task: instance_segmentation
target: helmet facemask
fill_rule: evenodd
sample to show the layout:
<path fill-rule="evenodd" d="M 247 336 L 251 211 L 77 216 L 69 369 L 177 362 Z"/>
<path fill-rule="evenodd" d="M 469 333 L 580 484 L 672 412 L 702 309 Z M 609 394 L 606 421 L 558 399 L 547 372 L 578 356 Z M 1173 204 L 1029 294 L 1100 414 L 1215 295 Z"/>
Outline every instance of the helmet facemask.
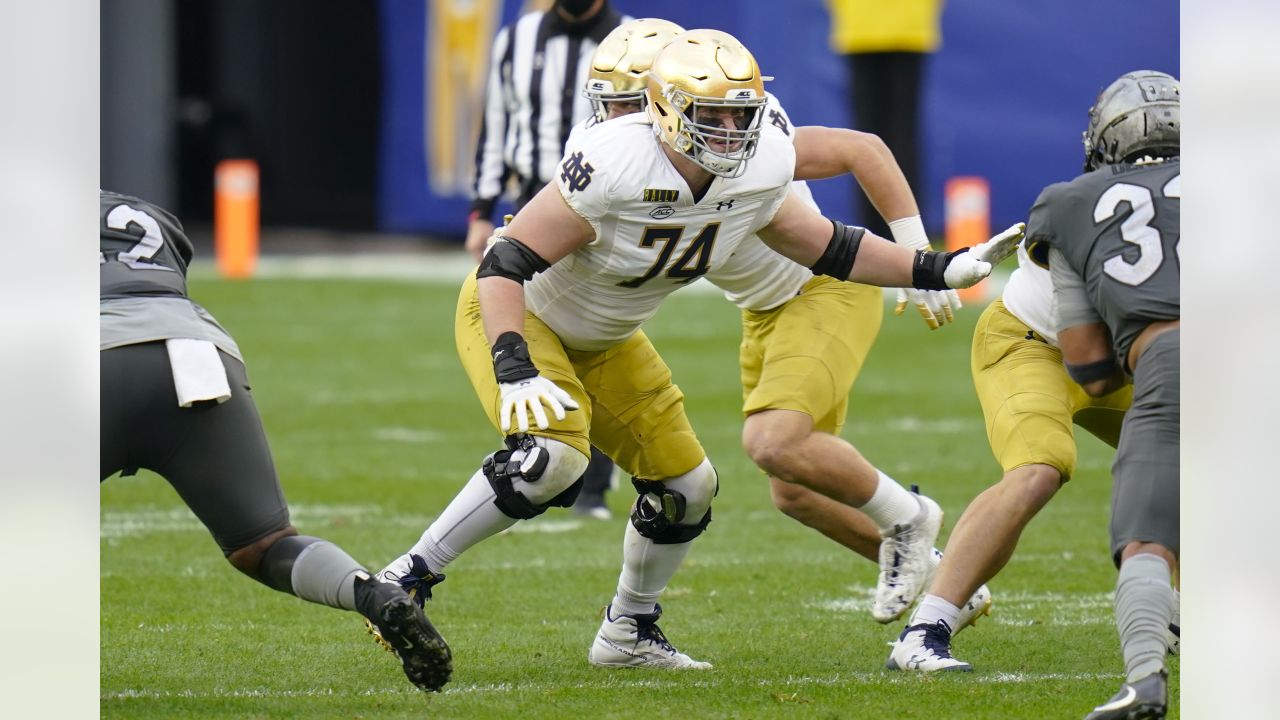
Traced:
<path fill-rule="evenodd" d="M 588 81 L 582 94 L 589 100 L 593 114 L 597 122 L 603 122 L 609 118 L 611 103 L 635 103 L 637 107 L 628 112 L 643 112 L 647 104 L 646 94 L 642 86 L 639 90 L 615 91 L 612 82 L 607 79 L 600 79 L 592 77 Z"/>
<path fill-rule="evenodd" d="M 683 114 L 673 147 L 704 169 L 717 176 L 732 178 L 740 177 L 746 170 L 746 161 L 753 157 L 757 149 L 761 132 L 762 110 L 768 100 L 749 89 L 730 90 L 725 98 L 696 96 L 670 86 L 663 88 L 663 96 L 671 107 Z"/>

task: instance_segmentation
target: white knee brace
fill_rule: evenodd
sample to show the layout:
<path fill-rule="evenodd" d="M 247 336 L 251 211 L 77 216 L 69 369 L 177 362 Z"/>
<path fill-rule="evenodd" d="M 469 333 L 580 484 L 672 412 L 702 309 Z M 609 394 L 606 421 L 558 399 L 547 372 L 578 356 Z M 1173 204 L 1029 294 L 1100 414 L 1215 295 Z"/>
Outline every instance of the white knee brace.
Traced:
<path fill-rule="evenodd" d="M 633 479 L 633 483 L 640 495 L 633 507 L 631 522 L 639 533 L 659 544 L 676 544 L 690 541 L 704 531 L 711 518 L 711 502 L 718 489 L 718 476 L 708 459 L 704 459 L 699 465 L 687 473 L 660 481 Z"/>
<path fill-rule="evenodd" d="M 589 461 L 588 457 L 571 446 L 560 441 L 543 437 L 517 434 L 506 438 L 507 449 L 496 452 L 485 458 L 482 469 L 496 495 L 495 504 L 508 516 L 519 519 L 527 519 L 537 516 L 552 506 L 570 507 L 581 488 L 581 480 Z"/>

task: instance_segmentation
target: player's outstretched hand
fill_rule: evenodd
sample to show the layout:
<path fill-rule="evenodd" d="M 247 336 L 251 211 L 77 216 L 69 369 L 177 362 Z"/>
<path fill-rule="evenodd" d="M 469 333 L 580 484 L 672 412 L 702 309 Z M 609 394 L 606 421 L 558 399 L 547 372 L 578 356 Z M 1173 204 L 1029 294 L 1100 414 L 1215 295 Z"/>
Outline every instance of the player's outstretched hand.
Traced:
<path fill-rule="evenodd" d="M 518 432 L 527 432 L 529 428 L 529 413 L 532 412 L 538 429 L 545 429 L 550 425 L 545 408 L 549 408 L 557 420 L 564 420 L 566 410 L 576 410 L 579 406 L 571 396 L 553 382 L 539 375 L 507 383 L 498 383 L 501 394 L 500 419 L 500 427 L 504 433 L 511 431 L 513 413 Z"/>
<path fill-rule="evenodd" d="M 943 280 L 949 288 L 958 289 L 970 287 L 989 275 L 994 266 L 1012 254 L 1025 235 L 1025 224 L 1017 223 L 984 243 L 949 254 Z"/>
<path fill-rule="evenodd" d="M 970 254 L 983 261 L 995 266 L 1014 253 L 1017 246 L 1025 236 L 1025 223 L 1018 222 L 986 241 L 972 248 Z"/>

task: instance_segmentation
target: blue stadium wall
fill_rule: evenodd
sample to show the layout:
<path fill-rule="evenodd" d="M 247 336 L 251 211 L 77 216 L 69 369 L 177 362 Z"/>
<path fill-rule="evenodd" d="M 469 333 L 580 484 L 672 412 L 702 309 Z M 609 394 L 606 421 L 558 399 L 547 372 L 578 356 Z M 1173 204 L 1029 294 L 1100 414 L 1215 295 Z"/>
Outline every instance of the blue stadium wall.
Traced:
<path fill-rule="evenodd" d="M 924 78 L 922 155 L 924 187 L 918 190 L 930 233 L 942 233 L 944 182 L 955 175 L 986 176 L 992 187 L 992 223 L 999 228 L 1023 218 L 1041 187 L 1079 173 L 1082 156 L 1080 138 L 1087 108 L 1099 89 L 1124 71 L 1146 67 L 1179 75 L 1179 5 L 1171 0 L 949 0 L 943 15 L 943 47 L 930 58 Z M 459 68 L 441 68 L 427 40 L 433 29 L 433 0 L 380 0 L 383 88 L 378 170 L 378 221 L 380 230 L 462 236 L 469 204 L 463 188 L 474 148 L 455 108 L 443 121 L 433 85 Z M 717 27 L 735 35 L 754 52 L 764 72 L 777 78 L 770 85 L 797 124 L 851 126 L 847 65 L 828 45 L 829 18 L 824 0 L 758 1 L 614 0 L 615 7 L 630 15 L 664 17 L 687 27 Z M 857 222 L 854 183 L 844 177 L 814 184 L 814 194 L 828 215 Z M 504 24 L 519 16 L 521 0 L 472 0 L 492 7 L 493 23 Z M 444 133 L 450 140 L 428 140 L 431 123 L 457 125 Z M 480 44 L 484 58 L 496 26 Z"/>

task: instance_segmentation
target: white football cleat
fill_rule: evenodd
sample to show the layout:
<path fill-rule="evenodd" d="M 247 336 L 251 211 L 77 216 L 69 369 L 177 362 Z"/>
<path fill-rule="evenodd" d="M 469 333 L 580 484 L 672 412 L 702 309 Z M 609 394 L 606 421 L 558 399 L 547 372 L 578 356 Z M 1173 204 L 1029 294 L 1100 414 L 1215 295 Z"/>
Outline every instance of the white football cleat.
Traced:
<path fill-rule="evenodd" d="M 880 569 L 872 615 L 880 623 L 892 622 L 903 615 L 926 587 L 932 575 L 934 545 L 942 524 L 943 512 L 934 500 L 916 493 L 921 509 L 911 522 L 897 525 L 882 540 L 879 551 Z"/>
<path fill-rule="evenodd" d="M 957 627 L 952 633 L 952 637 L 967 627 L 975 625 L 979 617 L 990 615 L 993 604 L 992 594 L 987 585 L 982 584 L 960 609 L 960 613 L 957 619 Z"/>
<path fill-rule="evenodd" d="M 951 654 L 950 646 L 951 632 L 944 620 L 937 623 L 913 625 L 904 629 L 898 640 L 891 644 L 891 652 L 885 667 L 891 670 L 907 670 L 923 672 L 946 671 L 972 671 L 972 666 L 968 663 L 955 659 Z"/>
<path fill-rule="evenodd" d="M 648 667 L 666 669 L 708 669 L 713 666 L 709 663 L 695 660 L 675 649 L 667 639 L 656 623 L 662 612 L 660 606 L 656 606 L 654 613 L 630 616 L 624 615 L 612 618 L 610 605 L 605 611 L 605 618 L 588 654 L 588 660 L 593 665 L 604 667 Z"/>
<path fill-rule="evenodd" d="M 983 583 L 960 608 L 960 612 L 957 618 L 956 628 L 952 632 L 952 638 L 967 627 L 975 625 L 979 617 L 990 615 L 993 604 L 992 594 L 987 585 Z M 932 585 L 934 576 L 943 556 L 942 552 L 935 547 L 931 553 L 928 586 Z"/>

